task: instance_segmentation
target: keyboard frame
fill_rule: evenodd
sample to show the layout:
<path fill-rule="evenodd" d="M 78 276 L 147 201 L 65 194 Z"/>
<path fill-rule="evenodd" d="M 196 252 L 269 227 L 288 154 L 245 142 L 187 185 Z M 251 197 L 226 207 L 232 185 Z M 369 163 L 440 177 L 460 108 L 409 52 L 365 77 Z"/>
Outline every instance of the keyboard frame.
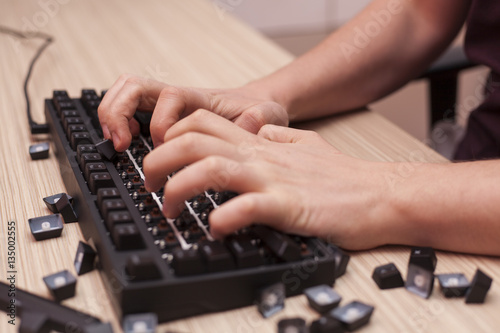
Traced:
<path fill-rule="evenodd" d="M 126 314 L 153 312 L 157 314 L 159 322 L 163 322 L 195 315 L 232 309 L 254 304 L 258 291 L 262 288 L 280 281 L 285 284 L 287 297 L 300 294 L 306 288 L 321 284 L 333 285 L 335 281 L 335 250 L 332 246 L 316 238 L 308 238 L 308 246 L 318 251 L 317 260 L 309 259 L 298 262 L 288 262 L 222 272 L 180 277 L 175 276 L 164 261 L 145 223 L 136 223 L 145 243 L 145 249 L 128 251 L 116 251 L 96 204 L 96 195 L 81 189 L 89 189 L 76 159 L 76 152 L 72 149 L 52 100 L 45 99 L 45 113 L 55 147 L 55 154 L 59 162 L 60 172 L 68 193 L 74 198 L 74 206 L 84 238 L 95 248 L 98 254 L 98 267 L 113 305 L 114 310 L 120 319 Z M 125 271 L 126 259 L 132 254 L 148 254 L 152 254 L 162 276 L 162 279 L 146 281 L 131 281 Z M 80 99 L 71 98 L 89 132 L 94 144 L 102 140 Z M 136 205 L 130 196 L 112 162 L 103 160 L 128 207 Z M 143 221 L 137 209 L 129 209 L 135 221 Z"/>

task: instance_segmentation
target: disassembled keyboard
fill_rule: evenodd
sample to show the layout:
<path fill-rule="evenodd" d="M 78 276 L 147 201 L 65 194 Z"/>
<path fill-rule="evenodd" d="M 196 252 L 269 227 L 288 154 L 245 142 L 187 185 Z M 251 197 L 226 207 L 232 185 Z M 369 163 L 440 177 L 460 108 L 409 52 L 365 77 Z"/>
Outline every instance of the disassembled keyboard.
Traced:
<path fill-rule="evenodd" d="M 185 202 L 185 210 L 175 219 L 166 219 L 162 214 L 163 192 L 150 193 L 145 190 L 142 163 L 144 156 L 153 149 L 148 129 L 150 117 L 146 114 L 136 113 L 141 126 L 141 135 L 134 137 L 130 146 L 125 152 L 114 154 L 108 143 L 103 143 L 97 112 L 101 97 L 93 90 L 82 90 L 81 98 L 70 98 L 66 91 L 54 91 L 52 99 L 45 99 L 45 113 L 53 139 L 62 177 L 73 203 L 84 237 L 97 251 L 100 269 L 117 313 L 121 317 L 129 314 L 154 312 L 161 322 L 199 314 L 225 310 L 253 304 L 260 289 L 278 282 L 283 282 L 287 296 L 300 294 L 306 288 L 322 284 L 332 285 L 346 263 L 341 253 L 337 248 L 318 239 L 284 234 L 264 226 L 256 225 L 241 230 L 220 242 L 212 239 L 208 218 L 209 212 L 236 195 L 235 193 L 207 191 Z"/>

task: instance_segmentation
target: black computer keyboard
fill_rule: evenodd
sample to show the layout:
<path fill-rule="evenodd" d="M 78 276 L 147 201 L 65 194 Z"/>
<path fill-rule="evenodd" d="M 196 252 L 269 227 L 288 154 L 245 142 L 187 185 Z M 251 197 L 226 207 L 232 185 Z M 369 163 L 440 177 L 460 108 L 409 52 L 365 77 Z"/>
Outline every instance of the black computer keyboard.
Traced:
<path fill-rule="evenodd" d="M 109 160 L 99 153 L 95 145 L 102 141 L 102 132 L 98 121 L 97 110 L 101 97 L 93 90 L 82 90 L 81 98 L 70 98 L 66 91 L 54 91 L 53 98 L 45 100 L 45 111 L 53 139 L 62 177 L 68 192 L 74 199 L 74 205 L 84 237 L 98 252 L 98 264 L 117 313 L 120 317 L 127 314 L 153 312 L 157 314 L 160 322 L 210 312 L 220 311 L 253 304 L 261 288 L 280 282 L 284 283 L 287 296 L 300 294 L 305 288 L 321 284 L 333 285 L 335 279 L 345 270 L 346 256 L 337 248 L 318 239 L 283 234 L 267 227 L 257 225 L 246 228 L 226 238 L 224 242 L 214 241 L 210 233 L 208 218 L 210 211 L 237 194 L 226 192 L 207 191 L 185 202 L 185 209 L 177 219 L 165 219 L 161 211 L 163 199 L 162 192 L 148 193 L 143 186 L 142 159 L 152 148 L 147 114 L 136 113 L 141 126 L 141 135 L 133 138 L 131 146 L 126 151 Z"/>

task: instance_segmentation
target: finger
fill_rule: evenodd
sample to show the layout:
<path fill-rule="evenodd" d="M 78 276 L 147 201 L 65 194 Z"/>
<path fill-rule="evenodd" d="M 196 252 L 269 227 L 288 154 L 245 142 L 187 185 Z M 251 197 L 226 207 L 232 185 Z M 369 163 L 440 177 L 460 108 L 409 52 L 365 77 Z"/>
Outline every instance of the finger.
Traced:
<path fill-rule="evenodd" d="M 283 230 L 285 226 L 281 224 L 286 215 L 286 209 L 276 197 L 268 193 L 259 193 L 253 192 L 240 195 L 230 200 L 211 212 L 209 216 L 210 229 L 212 234 L 215 238 L 220 238 L 242 228 L 246 227 L 252 224 L 266 224 L 276 229 Z M 292 230 L 285 230 L 289 232 Z"/>
<path fill-rule="evenodd" d="M 165 142 L 188 132 L 197 132 L 220 138 L 221 139 L 236 144 L 246 143 L 250 144 L 256 141 L 256 136 L 244 130 L 227 119 L 207 110 L 199 109 L 191 115 L 181 120 L 171 127 L 166 133 L 164 138 Z"/>
<path fill-rule="evenodd" d="M 159 146 L 163 141 L 165 133 L 168 129 L 180 119 L 190 114 L 198 109 L 203 108 L 207 109 L 211 108 L 211 101 L 208 94 L 196 89 L 184 88 L 169 86 L 162 90 L 156 105 L 151 122 L 150 130 L 154 145 Z"/>
<path fill-rule="evenodd" d="M 183 202 L 196 195 L 210 189 L 218 191 L 227 190 L 242 193 L 255 190 L 261 186 L 259 181 L 245 165 L 229 158 L 220 156 L 211 156 L 191 165 L 175 174 L 166 184 L 164 193 L 165 197 L 163 208 L 165 215 L 172 218 L 177 216 L 181 211 L 181 207 Z"/>
<path fill-rule="evenodd" d="M 260 137 L 266 139 L 270 141 L 281 143 L 292 143 L 315 144 L 329 144 L 317 133 L 312 131 L 302 130 L 268 124 L 262 127 L 257 134 Z"/>
<path fill-rule="evenodd" d="M 140 126 L 136 119 L 133 118 L 129 120 L 129 127 L 132 135 L 139 135 L 140 133 Z"/>
<path fill-rule="evenodd" d="M 198 133 L 188 133 L 163 144 L 152 151 L 144 158 L 143 168 L 146 179 L 145 187 L 150 191 L 158 190 L 165 182 L 167 176 L 185 166 L 196 162 L 212 155 L 224 156 L 228 158 L 232 158 L 237 160 L 240 156 L 237 151 L 237 147 L 229 143 L 214 137 Z"/>
<path fill-rule="evenodd" d="M 250 108 L 242 113 L 234 122 L 236 124 L 242 128 L 250 132 L 255 134 L 259 131 L 261 127 L 267 124 L 273 124 L 283 126 L 288 126 L 288 116 L 284 108 L 282 108 L 279 104 L 271 102 L 267 102 L 255 107 Z"/>
<path fill-rule="evenodd" d="M 98 111 L 101 124 L 104 124 L 112 139 L 115 147 L 119 151 L 124 151 L 130 144 L 131 138 L 131 134 L 129 126 L 129 120 L 131 120 L 137 109 L 146 110 L 152 110 L 161 91 L 166 86 L 163 83 L 152 80 L 135 77 L 128 77 L 122 85 L 118 92 L 112 91 L 107 103 L 100 106 Z M 110 93 L 108 92 L 105 97 Z"/>

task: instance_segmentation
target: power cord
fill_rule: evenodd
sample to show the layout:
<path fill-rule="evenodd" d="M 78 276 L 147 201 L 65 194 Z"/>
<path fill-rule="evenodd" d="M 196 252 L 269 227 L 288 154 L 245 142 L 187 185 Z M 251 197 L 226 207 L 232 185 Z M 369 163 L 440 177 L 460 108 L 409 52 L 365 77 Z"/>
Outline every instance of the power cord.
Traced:
<path fill-rule="evenodd" d="M 32 134 L 40 134 L 49 132 L 49 127 L 47 123 L 41 124 L 37 123 L 32 119 L 30 105 L 30 101 L 28 91 L 28 85 L 34 65 L 43 52 L 54 40 L 52 36 L 41 32 L 25 33 L 0 25 L 0 33 L 9 34 L 17 38 L 24 39 L 43 39 L 44 43 L 39 47 L 36 53 L 32 59 L 30 63 L 28 71 L 25 77 L 24 84 L 24 92 L 26 103 L 26 110 L 30 128 Z"/>

